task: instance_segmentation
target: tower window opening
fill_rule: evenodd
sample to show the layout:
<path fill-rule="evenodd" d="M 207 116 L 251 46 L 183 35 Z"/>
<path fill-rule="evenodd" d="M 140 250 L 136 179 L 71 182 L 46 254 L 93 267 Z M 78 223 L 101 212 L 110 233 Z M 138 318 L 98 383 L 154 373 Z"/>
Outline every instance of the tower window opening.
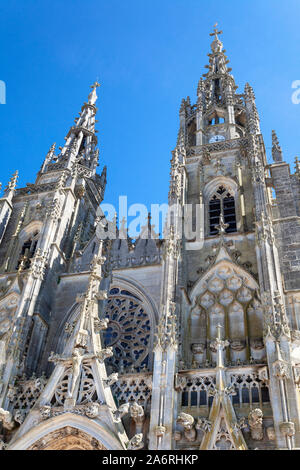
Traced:
<path fill-rule="evenodd" d="M 235 205 L 235 201 L 234 197 L 224 186 L 220 186 L 209 202 L 209 231 L 210 235 L 216 235 L 218 232 L 217 226 L 218 226 L 220 222 L 220 217 L 222 213 L 224 222 L 224 223 L 229 225 L 226 229 L 226 233 L 232 233 L 237 231 L 236 214 Z"/>
<path fill-rule="evenodd" d="M 23 264 L 23 270 L 29 268 L 30 266 L 30 261 L 33 257 L 36 251 L 37 246 L 38 242 L 38 232 L 36 232 L 33 236 L 28 239 L 23 243 L 20 253 L 16 268 L 17 269 L 19 268 L 21 263 Z"/>
<path fill-rule="evenodd" d="M 219 223 L 221 211 L 221 202 L 215 195 L 214 198 L 210 201 L 209 206 L 210 229 L 210 235 L 214 235 L 218 233 L 216 227 Z"/>

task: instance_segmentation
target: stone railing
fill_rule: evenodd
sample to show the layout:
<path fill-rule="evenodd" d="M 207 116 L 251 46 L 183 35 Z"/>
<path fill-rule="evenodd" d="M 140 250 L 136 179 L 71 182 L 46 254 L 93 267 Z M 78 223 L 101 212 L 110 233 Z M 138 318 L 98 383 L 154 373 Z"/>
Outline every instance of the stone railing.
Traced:
<path fill-rule="evenodd" d="M 231 397 L 233 405 L 240 405 L 247 404 L 251 407 L 253 405 L 262 407 L 264 403 L 270 402 L 269 395 L 268 376 L 266 366 L 245 366 L 237 368 L 231 368 L 226 371 L 228 385 L 233 384 L 237 394 Z M 207 407 L 211 405 L 213 398 L 210 392 L 215 386 L 215 370 L 211 369 L 182 371 L 177 374 L 175 381 L 175 388 L 180 394 L 179 402 L 182 407 Z"/>
<path fill-rule="evenodd" d="M 118 402 L 119 405 L 129 402 L 136 402 L 146 408 L 151 401 L 152 379 L 152 373 L 145 373 L 127 374 L 119 377 L 118 382 L 113 385 L 112 388 L 113 393 Z"/>

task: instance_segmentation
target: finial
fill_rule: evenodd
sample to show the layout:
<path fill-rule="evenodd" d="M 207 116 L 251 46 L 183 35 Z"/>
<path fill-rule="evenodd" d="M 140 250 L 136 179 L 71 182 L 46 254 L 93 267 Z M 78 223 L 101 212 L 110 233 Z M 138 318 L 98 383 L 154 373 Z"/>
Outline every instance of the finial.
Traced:
<path fill-rule="evenodd" d="M 46 161 L 49 162 L 52 160 L 55 150 L 56 146 L 56 143 L 53 143 L 50 148 L 46 156 Z"/>
<path fill-rule="evenodd" d="M 218 35 L 218 34 L 222 34 L 222 31 L 218 31 L 216 27 L 217 27 L 217 22 L 214 26 L 214 32 L 209 34 L 211 35 L 209 36 L 214 36 L 214 39 L 211 45 L 211 50 L 212 48 L 213 53 L 219 53 L 222 51 L 223 47 L 223 45 L 221 41 L 219 40 Z"/>
<path fill-rule="evenodd" d="M 218 23 L 216 22 L 214 26 L 214 32 L 209 34 L 211 35 L 209 36 L 215 36 L 215 39 L 218 39 L 218 34 L 223 34 L 223 31 L 218 31 L 217 29 Z"/>
<path fill-rule="evenodd" d="M 185 113 L 186 103 L 184 97 L 181 102 L 180 109 L 180 113 Z"/>
<path fill-rule="evenodd" d="M 255 97 L 253 89 L 248 82 L 245 85 L 244 94 L 245 92 L 246 97 L 251 99 L 255 99 Z"/>
<path fill-rule="evenodd" d="M 96 89 L 101 86 L 100 85 L 99 82 L 96 80 L 91 87 L 92 89 L 88 97 L 88 103 L 92 105 L 94 105 L 97 99 Z"/>
<path fill-rule="evenodd" d="M 93 84 L 91 87 L 93 89 L 97 88 L 101 86 L 99 82 L 98 83 L 98 78 Z"/>
<path fill-rule="evenodd" d="M 5 187 L 5 191 L 13 191 L 15 190 L 18 177 L 18 170 L 16 170 L 12 177 L 10 179 L 6 188 Z"/>
<path fill-rule="evenodd" d="M 282 150 L 279 144 L 279 143 L 275 130 L 272 130 L 272 155 L 274 162 L 279 163 L 283 161 Z"/>
<path fill-rule="evenodd" d="M 198 83 L 197 92 L 198 97 L 202 91 L 203 93 L 204 91 L 204 82 L 202 78 L 201 78 Z"/>

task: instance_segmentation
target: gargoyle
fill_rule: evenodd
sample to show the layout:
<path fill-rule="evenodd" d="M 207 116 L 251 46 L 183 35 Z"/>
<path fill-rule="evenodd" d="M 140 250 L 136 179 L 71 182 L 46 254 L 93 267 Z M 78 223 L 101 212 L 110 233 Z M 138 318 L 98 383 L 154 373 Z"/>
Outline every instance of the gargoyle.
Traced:
<path fill-rule="evenodd" d="M 127 447 L 128 450 L 139 450 L 143 448 L 144 446 L 143 438 L 143 434 L 142 433 L 138 433 L 140 434 L 137 434 L 132 438 L 130 440 Z"/>
<path fill-rule="evenodd" d="M 130 404 L 128 403 L 124 403 L 126 404 L 122 404 L 117 410 L 113 411 L 113 415 L 115 419 L 116 422 L 120 422 L 122 417 L 124 417 L 129 412 Z"/>
<path fill-rule="evenodd" d="M 195 441 L 197 433 L 194 427 L 194 419 L 191 415 L 181 412 L 183 413 L 180 413 L 177 419 L 177 423 L 183 426 L 184 430 L 184 435 L 186 439 L 190 442 L 191 442 Z"/>

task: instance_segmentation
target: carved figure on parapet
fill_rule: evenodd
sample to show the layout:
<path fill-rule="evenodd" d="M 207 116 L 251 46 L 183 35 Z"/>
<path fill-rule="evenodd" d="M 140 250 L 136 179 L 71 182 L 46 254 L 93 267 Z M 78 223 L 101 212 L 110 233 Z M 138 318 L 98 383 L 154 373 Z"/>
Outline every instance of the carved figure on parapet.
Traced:
<path fill-rule="evenodd" d="M 16 425 L 15 421 L 10 411 L 5 410 L 2 408 L 0 408 L 0 423 L 1 421 L 3 426 L 6 430 L 10 431 L 14 429 Z"/>
<path fill-rule="evenodd" d="M 249 426 L 251 431 L 251 435 L 252 439 L 257 440 L 262 440 L 263 438 L 263 411 L 258 408 L 256 408 L 249 413 L 248 420 Z"/>
<path fill-rule="evenodd" d="M 103 382 L 106 387 L 109 387 L 115 383 L 119 381 L 118 373 L 112 373 L 107 379 L 103 379 Z"/>
<path fill-rule="evenodd" d="M 125 415 L 129 413 L 130 405 L 129 403 L 125 403 L 121 405 L 117 410 L 113 411 L 113 415 L 116 422 L 121 422 L 121 420 Z"/>
<path fill-rule="evenodd" d="M 196 440 L 197 432 L 196 434 L 194 419 L 191 415 L 181 412 L 178 417 L 176 422 L 184 427 L 184 435 L 186 439 L 190 442 L 192 442 Z"/>
<path fill-rule="evenodd" d="M 99 333 L 99 332 L 108 328 L 109 320 L 108 318 L 101 319 L 97 318 L 95 318 L 94 321 L 94 327 L 95 333 Z"/>
<path fill-rule="evenodd" d="M 127 447 L 128 450 L 141 450 L 144 446 L 143 438 L 143 434 L 142 433 L 138 433 L 140 434 L 137 434 L 132 438 L 130 440 Z"/>
<path fill-rule="evenodd" d="M 131 418 L 135 421 L 136 424 L 142 424 L 144 421 L 145 417 L 144 410 L 142 406 L 135 402 L 134 403 L 130 405 L 130 414 Z"/>

